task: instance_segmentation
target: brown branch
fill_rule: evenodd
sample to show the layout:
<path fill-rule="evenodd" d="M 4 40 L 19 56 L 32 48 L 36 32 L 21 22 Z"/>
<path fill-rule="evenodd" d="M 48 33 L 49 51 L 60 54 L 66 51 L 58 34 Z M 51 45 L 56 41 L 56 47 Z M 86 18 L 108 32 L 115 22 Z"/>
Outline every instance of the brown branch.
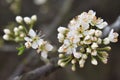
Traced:
<path fill-rule="evenodd" d="M 103 31 L 103 37 L 107 36 L 111 29 L 113 29 L 118 32 L 119 30 L 120 32 L 120 16 L 118 16 L 118 17 L 114 23 L 106 27 Z"/>
<path fill-rule="evenodd" d="M 48 32 L 48 29 L 45 29 L 42 31 L 47 32 L 46 35 L 46 37 L 49 37 L 51 35 L 51 31 L 52 33 L 55 29 L 56 30 L 57 25 L 59 25 L 59 24 L 62 20 L 62 18 L 69 10 L 73 1 L 74 0 L 64 0 L 63 2 L 64 4 L 60 6 L 62 6 L 59 13 L 55 18 L 51 24 L 50 25 L 51 30 L 50 28 Z M 35 54 L 32 52 L 29 54 L 28 57 L 25 58 L 22 62 L 16 69 L 14 73 L 7 79 L 10 80 L 14 80 L 12 79 L 17 80 L 15 79 L 17 75 L 18 77 L 22 72 L 26 65 L 26 64 L 30 64 L 33 57 L 34 57 L 36 56 L 32 56 Z M 24 61 L 27 61 L 25 64 Z M 33 53 L 33 54 L 30 54 L 32 53 Z"/>
<path fill-rule="evenodd" d="M 35 80 L 42 77 L 43 76 L 49 75 L 51 73 L 60 68 L 61 67 L 56 66 L 55 67 L 56 63 L 53 64 L 47 64 L 41 67 L 37 68 L 36 69 L 26 73 L 18 77 L 18 76 L 13 79 L 14 80 Z M 118 17 L 118 19 L 111 25 L 106 27 L 105 29 L 108 27 L 113 28 L 118 31 L 120 28 L 120 17 Z M 55 58 L 53 61 L 57 61 Z M 110 30 L 110 29 L 109 28 L 109 30 Z M 105 30 L 104 29 L 104 31 L 105 31 Z M 109 34 L 109 31 L 108 32 Z"/>
<path fill-rule="evenodd" d="M 18 51 L 14 48 L 16 48 L 16 45 L 12 45 L 4 44 L 4 45 L 0 47 L 0 51 L 3 52 L 13 52 Z"/>
<path fill-rule="evenodd" d="M 52 64 L 47 64 L 43 66 L 31 71 L 26 73 L 21 76 L 18 76 L 13 79 L 14 80 L 37 80 L 39 78 L 46 76 L 52 72 L 53 72 L 60 68 L 61 67 L 55 66 Z"/>

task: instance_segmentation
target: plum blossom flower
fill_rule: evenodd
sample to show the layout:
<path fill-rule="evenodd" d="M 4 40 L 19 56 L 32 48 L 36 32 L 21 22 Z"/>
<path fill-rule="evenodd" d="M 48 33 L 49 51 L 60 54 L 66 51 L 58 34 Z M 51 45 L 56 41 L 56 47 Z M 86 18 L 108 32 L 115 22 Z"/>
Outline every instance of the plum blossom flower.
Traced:
<path fill-rule="evenodd" d="M 38 43 L 39 45 L 38 46 L 37 53 L 40 53 L 41 51 L 41 55 L 43 58 L 47 58 L 48 55 L 47 54 L 48 52 L 53 50 L 53 46 L 49 43 L 48 42 L 43 40 L 44 39 L 40 39 Z"/>
<path fill-rule="evenodd" d="M 31 47 L 34 49 L 37 49 L 38 48 L 38 44 L 40 43 L 38 43 L 40 38 L 39 35 L 37 35 L 35 31 L 32 29 L 30 29 L 28 35 L 30 37 L 26 37 L 24 38 L 26 42 L 25 44 L 27 44 L 29 42 L 31 43 Z M 25 45 L 27 46 L 29 45 Z"/>
<path fill-rule="evenodd" d="M 112 31 L 114 31 L 113 28 L 110 32 L 108 37 L 111 42 L 117 42 L 118 41 L 117 37 L 118 39 L 118 33 Z"/>

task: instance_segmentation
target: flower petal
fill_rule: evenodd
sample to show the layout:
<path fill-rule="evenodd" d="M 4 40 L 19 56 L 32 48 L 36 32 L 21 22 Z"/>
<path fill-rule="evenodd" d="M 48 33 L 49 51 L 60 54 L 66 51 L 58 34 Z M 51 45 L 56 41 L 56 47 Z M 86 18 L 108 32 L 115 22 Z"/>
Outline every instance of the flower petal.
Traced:
<path fill-rule="evenodd" d="M 38 47 L 38 43 L 37 42 L 33 42 L 32 45 L 32 46 L 33 49 L 37 49 Z"/>
<path fill-rule="evenodd" d="M 26 41 L 30 41 L 31 43 L 32 39 L 28 37 L 25 37 L 24 40 Z"/>
<path fill-rule="evenodd" d="M 30 37 L 35 37 L 36 36 L 36 32 L 32 29 L 30 29 L 29 34 Z"/>
<path fill-rule="evenodd" d="M 43 58 L 47 58 L 47 56 L 48 56 L 46 51 L 42 51 L 41 54 L 41 55 Z"/>
<path fill-rule="evenodd" d="M 47 51 L 51 51 L 53 48 L 54 47 L 50 44 L 48 42 L 45 46 L 45 47 Z"/>

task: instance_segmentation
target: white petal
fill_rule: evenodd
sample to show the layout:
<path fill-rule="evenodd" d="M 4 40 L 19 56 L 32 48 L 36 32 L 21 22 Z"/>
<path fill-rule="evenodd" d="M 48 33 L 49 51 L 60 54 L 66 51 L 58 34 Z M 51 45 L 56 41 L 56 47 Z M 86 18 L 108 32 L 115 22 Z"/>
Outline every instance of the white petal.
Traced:
<path fill-rule="evenodd" d="M 74 55 L 74 57 L 78 59 L 81 57 L 81 53 L 77 52 L 76 52 L 72 54 Z"/>
<path fill-rule="evenodd" d="M 98 63 L 96 59 L 94 57 L 91 61 L 91 62 L 93 65 L 97 65 Z"/>
<path fill-rule="evenodd" d="M 32 21 L 36 21 L 37 20 L 37 16 L 36 15 L 32 15 L 31 18 Z"/>
<path fill-rule="evenodd" d="M 103 22 L 101 23 L 97 25 L 96 25 L 99 29 L 103 29 L 104 27 L 108 25 L 108 23 L 107 22 Z"/>
<path fill-rule="evenodd" d="M 32 45 L 32 46 L 33 49 L 37 49 L 38 47 L 38 43 L 37 42 L 33 42 Z"/>
<path fill-rule="evenodd" d="M 41 55 L 43 58 L 47 58 L 47 56 L 48 56 L 46 51 L 42 51 L 41 54 Z"/>
<path fill-rule="evenodd" d="M 50 44 L 48 42 L 45 46 L 45 47 L 47 51 L 51 51 L 53 48 L 54 47 Z"/>
<path fill-rule="evenodd" d="M 63 27 L 59 27 L 57 30 L 59 31 L 57 32 L 64 34 L 67 29 L 68 28 Z"/>
<path fill-rule="evenodd" d="M 39 46 L 43 44 L 44 42 L 44 40 L 43 39 L 39 39 L 37 42 Z"/>
<path fill-rule="evenodd" d="M 36 36 L 36 32 L 32 29 L 30 29 L 29 34 L 30 37 L 35 37 Z"/>
<path fill-rule="evenodd" d="M 82 24 L 83 30 L 87 30 L 89 28 L 89 24 L 84 22 Z"/>
<path fill-rule="evenodd" d="M 28 37 L 25 37 L 24 40 L 26 41 L 30 41 L 31 43 L 32 39 Z"/>
<path fill-rule="evenodd" d="M 30 24 L 31 23 L 31 19 L 28 17 L 24 17 L 24 21 L 26 24 Z"/>

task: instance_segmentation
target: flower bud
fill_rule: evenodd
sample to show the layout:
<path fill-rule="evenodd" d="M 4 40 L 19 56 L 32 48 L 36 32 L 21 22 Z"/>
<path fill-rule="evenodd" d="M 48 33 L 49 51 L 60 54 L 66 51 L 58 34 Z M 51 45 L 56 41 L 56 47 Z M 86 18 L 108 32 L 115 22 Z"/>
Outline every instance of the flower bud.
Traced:
<path fill-rule="evenodd" d="M 60 27 L 56 30 L 58 30 L 58 32 L 64 34 L 68 29 L 64 27 Z"/>
<path fill-rule="evenodd" d="M 31 19 L 28 17 L 24 17 L 24 21 L 26 24 L 30 24 L 31 23 Z"/>
<path fill-rule="evenodd" d="M 86 48 L 86 52 L 89 53 L 91 53 L 91 49 L 90 48 Z"/>
<path fill-rule="evenodd" d="M 61 42 L 64 40 L 64 35 L 60 33 L 59 33 L 57 39 L 58 37 L 60 43 Z"/>
<path fill-rule="evenodd" d="M 92 56 L 97 56 L 97 51 L 95 50 L 94 49 L 91 53 Z"/>
<path fill-rule="evenodd" d="M 26 48 L 30 48 L 32 44 L 30 43 L 32 42 L 26 42 L 25 45 Z"/>
<path fill-rule="evenodd" d="M 63 60 L 58 60 L 58 65 L 60 65 L 62 61 Z"/>
<path fill-rule="evenodd" d="M 109 38 L 105 38 L 103 41 L 103 44 L 108 45 L 110 42 Z"/>
<path fill-rule="evenodd" d="M 65 56 L 63 54 L 59 54 L 59 58 L 61 58 Z"/>
<path fill-rule="evenodd" d="M 22 23 L 23 19 L 21 16 L 17 16 L 16 18 L 16 22 L 21 23 Z"/>
<path fill-rule="evenodd" d="M 98 63 L 96 59 L 94 58 L 92 58 L 91 62 L 93 65 L 97 65 Z"/>
<path fill-rule="evenodd" d="M 36 15 L 32 15 L 31 20 L 33 21 L 37 21 L 37 16 Z"/>
<path fill-rule="evenodd" d="M 85 60 L 83 59 L 82 58 L 79 62 L 80 67 L 83 68 L 84 66 Z"/>
<path fill-rule="evenodd" d="M 96 49 L 98 46 L 98 44 L 97 43 L 93 43 L 91 46 L 92 49 Z"/>
<path fill-rule="evenodd" d="M 61 62 L 60 65 L 61 67 L 65 67 L 66 64 L 63 62 Z"/>
<path fill-rule="evenodd" d="M 6 34 L 10 34 L 11 33 L 9 29 L 4 29 L 4 33 Z"/>
<path fill-rule="evenodd" d="M 104 49 L 108 51 L 111 50 L 111 47 L 109 46 L 105 47 Z"/>
<path fill-rule="evenodd" d="M 5 34 L 3 37 L 4 40 L 9 40 L 9 35 Z"/>
<path fill-rule="evenodd" d="M 21 25 L 17 28 L 21 30 L 23 29 L 23 26 Z"/>
<path fill-rule="evenodd" d="M 71 63 L 74 64 L 76 63 L 76 60 L 74 59 L 72 59 Z"/>
<path fill-rule="evenodd" d="M 98 30 L 95 31 L 95 36 L 98 37 L 100 37 L 102 35 L 102 31 Z"/>
<path fill-rule="evenodd" d="M 106 58 L 102 58 L 102 62 L 105 64 L 107 64 L 108 59 Z"/>
<path fill-rule="evenodd" d="M 19 30 L 16 26 L 14 29 L 14 32 L 17 32 L 17 34 Z"/>
<path fill-rule="evenodd" d="M 87 55 L 85 54 L 83 54 L 82 57 L 83 59 L 87 59 Z"/>
<path fill-rule="evenodd" d="M 76 69 L 75 65 L 72 65 L 71 69 L 73 70 L 71 71 L 75 71 Z"/>

